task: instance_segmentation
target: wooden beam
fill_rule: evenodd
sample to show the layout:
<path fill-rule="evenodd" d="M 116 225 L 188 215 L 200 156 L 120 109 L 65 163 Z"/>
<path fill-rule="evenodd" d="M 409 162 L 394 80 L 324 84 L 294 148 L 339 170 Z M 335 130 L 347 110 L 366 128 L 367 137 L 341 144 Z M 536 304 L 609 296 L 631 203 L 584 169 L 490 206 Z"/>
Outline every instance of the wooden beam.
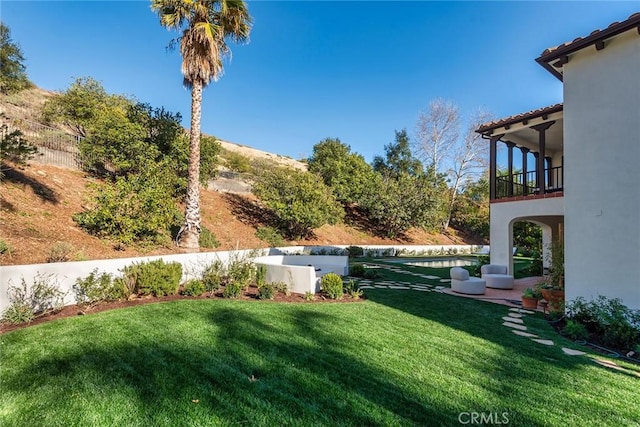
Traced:
<path fill-rule="evenodd" d="M 603 40 L 599 40 L 595 42 L 595 47 L 597 51 L 603 50 L 605 47 L 605 42 Z"/>

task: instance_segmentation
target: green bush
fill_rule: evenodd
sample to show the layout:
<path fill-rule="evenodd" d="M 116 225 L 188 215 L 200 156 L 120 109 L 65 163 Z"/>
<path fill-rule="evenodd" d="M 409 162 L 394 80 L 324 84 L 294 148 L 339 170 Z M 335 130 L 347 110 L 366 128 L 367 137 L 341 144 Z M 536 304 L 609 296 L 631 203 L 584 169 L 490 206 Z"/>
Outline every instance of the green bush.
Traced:
<path fill-rule="evenodd" d="M 213 263 L 206 267 L 202 277 L 202 281 L 204 285 L 206 291 L 210 292 L 217 291 L 221 286 L 223 282 L 226 275 L 226 269 L 223 263 L 219 260 L 215 260 Z"/>
<path fill-rule="evenodd" d="M 11 248 L 8 243 L 7 243 L 2 239 L 0 239 L 0 255 L 9 254 L 11 253 Z"/>
<path fill-rule="evenodd" d="M 105 272 L 99 274 L 97 267 L 86 278 L 78 278 L 73 286 L 76 300 L 79 304 L 92 304 L 99 301 L 112 301 L 126 298 L 130 295 L 120 286 L 115 284 L 111 275 Z"/>
<path fill-rule="evenodd" d="M 287 283 L 281 282 L 273 282 L 272 284 L 277 292 L 281 293 L 287 296 L 291 294 L 291 292 Z"/>
<path fill-rule="evenodd" d="M 349 275 L 355 277 L 364 277 L 365 272 L 365 268 L 363 264 L 354 264 L 350 266 L 349 271 Z"/>
<path fill-rule="evenodd" d="M 193 279 L 185 283 L 183 287 L 182 294 L 188 296 L 198 296 L 202 295 L 205 291 L 205 287 L 202 281 L 203 280 Z"/>
<path fill-rule="evenodd" d="M 69 261 L 71 253 L 75 250 L 73 246 L 66 242 L 56 242 L 50 249 L 47 258 L 47 263 L 64 262 Z"/>
<path fill-rule="evenodd" d="M 307 301 L 311 301 L 315 300 L 315 294 L 313 292 L 307 291 L 304 295 L 304 299 Z"/>
<path fill-rule="evenodd" d="M 321 282 L 321 286 L 322 290 L 326 293 L 329 298 L 334 299 L 342 299 L 344 293 L 343 286 L 343 282 L 342 278 L 338 275 L 334 273 L 328 273 L 322 277 Z"/>
<path fill-rule="evenodd" d="M 118 177 L 115 181 L 93 186 L 93 193 L 90 201 L 91 209 L 76 214 L 72 217 L 77 224 L 91 234 L 100 237 L 110 237 L 124 244 L 146 241 L 156 242 L 160 239 L 167 236 L 169 225 L 175 223 L 175 218 L 180 215 L 173 198 L 170 181 L 166 176 L 168 172 L 160 168 L 150 168 L 144 172 L 124 177 Z"/>
<path fill-rule="evenodd" d="M 259 227 L 255 234 L 257 238 L 264 241 L 271 247 L 277 247 L 284 246 L 284 239 L 282 235 L 275 228 L 271 227 Z"/>
<path fill-rule="evenodd" d="M 227 151 L 223 154 L 226 159 L 226 164 L 228 168 L 232 171 L 240 173 L 247 173 L 251 171 L 251 163 L 249 158 L 238 153 L 231 151 Z"/>
<path fill-rule="evenodd" d="M 228 279 L 229 283 L 237 284 L 243 289 L 248 288 L 249 284 L 255 275 L 255 267 L 251 261 L 241 258 L 235 258 L 232 256 L 227 269 Z"/>
<path fill-rule="evenodd" d="M 350 246 L 346 248 L 347 253 L 349 258 L 362 257 L 364 253 L 364 251 L 362 247 L 358 246 Z"/>
<path fill-rule="evenodd" d="M 265 265 L 257 265 L 256 268 L 255 273 L 255 277 L 256 285 L 259 287 L 263 286 L 266 282 L 267 268 Z"/>
<path fill-rule="evenodd" d="M 607 297 L 600 295 L 595 299 L 587 302 L 582 296 L 567 304 L 567 311 L 569 319 L 585 326 L 586 330 L 592 333 L 605 345 L 616 349 L 629 350 L 640 344 L 640 310 L 632 310 L 625 306 L 620 299 Z"/>
<path fill-rule="evenodd" d="M 271 284 L 262 284 L 264 285 L 258 287 L 258 298 L 261 299 L 268 299 L 270 300 L 274 298 L 275 292 L 275 287 Z"/>
<path fill-rule="evenodd" d="M 228 298 L 233 298 L 231 299 L 239 298 L 242 294 L 244 287 L 240 284 L 236 282 L 229 282 L 225 287 L 224 291 L 223 292 L 223 297 Z"/>
<path fill-rule="evenodd" d="M 199 244 L 201 248 L 217 248 L 220 244 L 216 237 L 210 230 L 203 226 L 201 226 L 201 231 L 199 239 Z"/>
<path fill-rule="evenodd" d="M 584 325 L 573 320 L 568 320 L 565 326 L 562 330 L 563 334 L 575 340 L 584 340 L 588 338 L 588 331 Z"/>
<path fill-rule="evenodd" d="M 349 282 L 344 283 L 344 292 L 346 293 L 354 299 L 358 299 L 362 296 L 363 292 L 359 287 L 359 286 L 355 281 L 351 280 L 347 281 Z"/>
<path fill-rule="evenodd" d="M 177 262 L 166 263 L 161 259 L 153 261 L 133 264 L 124 268 L 124 273 L 127 279 L 133 281 L 133 285 L 134 293 L 141 295 L 152 295 L 156 296 L 173 295 L 177 293 L 182 273 L 182 265 Z"/>
<path fill-rule="evenodd" d="M 13 285 L 10 280 L 7 292 L 8 299 L 11 304 L 2 314 L 2 321 L 14 324 L 26 322 L 31 322 L 38 314 L 45 314 L 52 311 L 59 310 L 63 306 L 66 293 L 62 292 L 58 282 L 54 275 L 50 274 L 49 275 L 37 274 L 34 278 L 32 285 L 30 287 L 23 277 L 20 285 Z"/>
<path fill-rule="evenodd" d="M 378 272 L 374 269 L 365 269 L 363 277 L 369 280 L 374 279 L 378 277 Z"/>

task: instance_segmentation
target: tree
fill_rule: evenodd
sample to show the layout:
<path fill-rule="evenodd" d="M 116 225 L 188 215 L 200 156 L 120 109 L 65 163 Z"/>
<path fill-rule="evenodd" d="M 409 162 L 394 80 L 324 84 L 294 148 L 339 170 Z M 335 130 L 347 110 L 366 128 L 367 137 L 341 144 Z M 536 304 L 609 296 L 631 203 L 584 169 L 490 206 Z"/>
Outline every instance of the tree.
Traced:
<path fill-rule="evenodd" d="M 231 52 L 226 41 L 244 42 L 248 40 L 251 27 L 251 20 L 246 3 L 242 0 L 152 0 L 151 5 L 152 10 L 159 15 L 161 24 L 169 29 L 174 29 L 182 32 L 179 38 L 182 66 L 183 82 L 185 86 L 191 89 L 191 118 L 188 180 L 185 213 L 185 221 L 177 237 L 178 246 L 197 251 L 199 247 L 200 221 L 201 223 L 199 193 L 201 112 L 202 94 L 203 88 L 223 73 L 223 58 Z"/>
<path fill-rule="evenodd" d="M 443 163 L 450 150 L 458 141 L 460 116 L 459 115 L 459 108 L 451 102 L 441 99 L 436 99 L 430 103 L 428 110 L 421 112 L 419 116 L 417 132 L 418 140 L 417 150 L 429 168 L 432 167 L 437 173 L 446 172 L 447 166 Z"/>
<path fill-rule="evenodd" d="M 8 127 L 5 123 L 0 126 L 0 160 L 8 160 L 14 163 L 22 165 L 35 156 L 38 150 L 25 139 L 23 133 L 17 129 L 10 132 Z M 3 177 L 3 171 L 1 163 L 0 166 L 0 177 Z"/>
<path fill-rule="evenodd" d="M 405 129 L 399 131 L 395 131 L 395 142 L 384 146 L 386 157 L 375 156 L 373 160 L 373 168 L 376 172 L 396 178 L 403 174 L 407 174 L 411 176 L 417 176 L 423 174 L 423 166 L 420 160 L 414 157 L 411 151 L 409 138 Z"/>
<path fill-rule="evenodd" d="M 344 215 L 344 211 L 328 187 L 322 182 L 322 178 L 314 174 L 290 168 L 275 167 L 258 177 L 253 187 L 253 192 L 274 212 L 281 222 L 281 227 L 289 238 L 296 239 L 308 236 L 312 230 L 328 223 L 333 224 L 341 221 Z"/>
<path fill-rule="evenodd" d="M 26 72 L 26 67 L 23 62 L 25 60 L 19 46 L 12 41 L 9 28 L 4 23 L 0 22 L 0 93 L 7 94 L 14 93 L 34 85 L 28 79 Z"/>
<path fill-rule="evenodd" d="M 466 185 L 463 192 L 460 194 L 451 218 L 451 224 L 468 235 L 476 238 L 481 243 L 486 243 L 489 239 L 489 175 L 487 170 L 481 178 Z"/>
<path fill-rule="evenodd" d="M 440 99 L 436 99 L 430 103 L 428 110 L 421 113 L 418 120 L 417 133 L 418 138 L 417 149 L 424 161 L 437 173 L 445 174 L 450 184 L 449 190 L 446 196 L 447 204 L 446 215 L 443 222 L 442 231 L 446 232 L 456 206 L 456 202 L 459 194 L 466 184 L 478 178 L 486 168 L 488 153 L 488 145 L 475 130 L 482 123 L 486 122 L 490 117 L 487 113 L 480 111 L 471 116 L 467 121 L 468 125 L 465 132 L 461 132 L 461 120 L 459 107 L 451 102 Z"/>
<path fill-rule="evenodd" d="M 360 203 L 363 196 L 372 179 L 373 171 L 361 155 L 351 152 L 350 146 L 341 142 L 338 138 L 327 138 L 313 147 L 313 153 L 308 162 L 309 171 L 322 177 L 324 184 L 330 187 L 338 200 L 343 204 L 352 203 Z"/>

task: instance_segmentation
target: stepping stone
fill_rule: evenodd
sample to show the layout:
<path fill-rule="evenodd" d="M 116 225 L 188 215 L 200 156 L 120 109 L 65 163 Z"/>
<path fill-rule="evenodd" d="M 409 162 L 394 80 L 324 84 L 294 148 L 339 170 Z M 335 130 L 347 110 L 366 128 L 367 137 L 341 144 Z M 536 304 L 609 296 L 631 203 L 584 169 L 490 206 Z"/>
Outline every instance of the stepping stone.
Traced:
<path fill-rule="evenodd" d="M 374 286 L 364 285 L 360 285 L 359 288 L 362 289 L 374 289 Z"/>
<path fill-rule="evenodd" d="M 510 308 L 509 311 L 526 314 L 535 314 L 535 312 L 533 311 L 523 309 L 519 308 Z"/>
<path fill-rule="evenodd" d="M 554 345 L 554 342 L 552 340 L 540 339 L 532 339 L 533 341 L 538 343 L 541 344 L 545 345 L 550 346 Z"/>
<path fill-rule="evenodd" d="M 446 288 L 443 286 L 436 286 L 435 289 L 438 290 L 442 290 Z"/>
<path fill-rule="evenodd" d="M 403 290 L 407 290 L 411 288 L 404 286 L 403 286 L 389 286 L 390 289 Z"/>
<path fill-rule="evenodd" d="M 515 318 L 508 316 L 506 316 L 502 318 L 504 321 L 509 322 L 520 324 L 523 324 L 523 320 L 519 318 Z"/>
<path fill-rule="evenodd" d="M 440 277 L 431 275 L 424 275 L 426 276 L 421 276 L 426 279 L 433 280 L 440 279 Z"/>
<path fill-rule="evenodd" d="M 529 338 L 538 338 L 538 336 L 537 335 L 522 331 L 518 330 L 512 330 L 513 333 L 517 335 Z"/>
<path fill-rule="evenodd" d="M 451 279 L 440 279 L 440 282 L 445 283 L 447 283 L 451 281 Z"/>
<path fill-rule="evenodd" d="M 579 355 L 585 355 L 586 353 L 582 351 L 566 348 L 563 347 L 562 350 L 565 354 L 574 356 Z"/>
<path fill-rule="evenodd" d="M 523 331 L 527 330 L 527 327 L 521 324 L 518 324 L 509 322 L 505 322 L 501 325 L 506 326 L 515 329 L 521 330 Z"/>
<path fill-rule="evenodd" d="M 430 289 L 418 288 L 414 288 L 414 290 L 424 292 L 432 292 L 432 290 Z"/>
<path fill-rule="evenodd" d="M 387 289 L 389 288 L 385 285 L 374 285 L 375 288 L 383 288 Z"/>
<path fill-rule="evenodd" d="M 507 316 L 514 318 L 521 318 L 524 316 L 521 314 L 512 312 L 507 314 L 509 315 Z"/>

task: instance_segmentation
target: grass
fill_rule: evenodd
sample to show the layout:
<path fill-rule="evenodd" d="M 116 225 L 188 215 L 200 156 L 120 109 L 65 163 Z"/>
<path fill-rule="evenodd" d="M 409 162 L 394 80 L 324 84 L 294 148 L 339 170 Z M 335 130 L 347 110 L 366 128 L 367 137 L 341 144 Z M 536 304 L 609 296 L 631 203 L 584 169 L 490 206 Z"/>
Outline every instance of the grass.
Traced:
<path fill-rule="evenodd" d="M 564 355 L 559 345 L 572 345 L 556 336 L 541 317 L 533 316 L 526 320 L 529 331 L 557 341 L 551 348 L 515 335 L 501 325 L 506 307 L 441 294 L 409 291 L 371 290 L 363 303 L 289 304 L 266 302 L 186 300 L 135 307 L 56 321 L 0 335 L 2 362 L 0 369 L 0 426 L 126 425 L 130 426 L 225 425 L 332 425 L 459 425 L 460 412 L 508 413 L 509 425 L 525 426 L 623 426 L 637 425 L 640 402 L 637 398 L 638 377 L 596 365 L 589 357 Z"/>

